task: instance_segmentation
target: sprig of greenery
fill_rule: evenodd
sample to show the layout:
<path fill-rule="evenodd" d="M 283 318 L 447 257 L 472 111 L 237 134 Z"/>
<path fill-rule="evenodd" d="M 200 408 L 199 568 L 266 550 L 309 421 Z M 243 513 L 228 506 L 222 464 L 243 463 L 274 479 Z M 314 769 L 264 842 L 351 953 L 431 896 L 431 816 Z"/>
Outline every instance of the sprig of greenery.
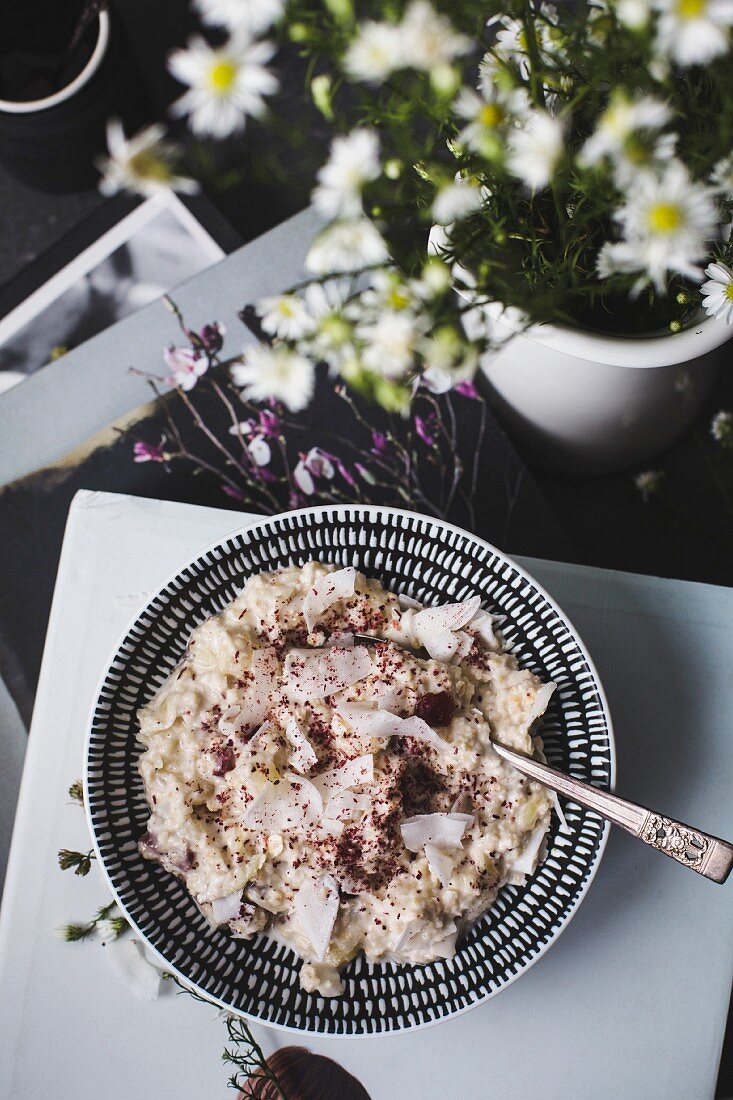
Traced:
<path fill-rule="evenodd" d="M 83 786 L 81 780 L 76 780 L 70 785 L 68 793 L 73 802 L 76 802 L 79 806 L 84 806 Z"/>
<path fill-rule="evenodd" d="M 96 858 L 92 849 L 85 853 L 67 849 L 60 849 L 58 853 L 58 864 L 61 870 L 75 869 L 75 875 L 86 876 L 89 872 L 91 868 L 91 861 Z"/>
<path fill-rule="evenodd" d="M 68 942 L 78 942 L 86 939 L 92 935 L 103 921 L 109 921 L 115 931 L 115 935 L 121 934 L 129 926 L 123 917 L 111 917 L 116 907 L 116 902 L 112 901 L 98 910 L 94 918 L 84 924 L 70 923 L 62 928 L 62 938 Z"/>

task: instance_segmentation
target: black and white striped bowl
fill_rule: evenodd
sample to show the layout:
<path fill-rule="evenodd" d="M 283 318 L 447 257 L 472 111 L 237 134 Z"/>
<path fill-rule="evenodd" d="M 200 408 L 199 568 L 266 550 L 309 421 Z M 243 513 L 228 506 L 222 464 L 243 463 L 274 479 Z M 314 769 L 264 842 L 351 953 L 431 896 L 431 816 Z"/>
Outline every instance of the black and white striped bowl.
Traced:
<path fill-rule="evenodd" d="M 571 835 L 559 833 L 554 814 L 547 858 L 524 888 L 505 886 L 493 907 L 474 925 L 453 958 L 415 967 L 369 963 L 361 956 L 345 967 L 345 994 L 332 1000 L 299 989 L 300 960 L 290 950 L 260 935 L 248 943 L 209 928 L 181 882 L 138 854 L 137 841 L 145 830 L 148 811 L 137 766 L 141 748 L 136 741 L 135 711 L 150 698 L 182 656 L 192 629 L 232 600 L 250 575 L 312 560 L 354 566 L 392 590 L 431 604 L 462 600 L 476 593 L 497 617 L 507 644 L 522 666 L 559 685 L 542 730 L 548 762 L 598 786 L 610 788 L 614 771 L 613 735 L 602 688 L 586 650 L 566 617 L 532 578 L 492 546 L 446 522 L 403 511 L 360 506 L 332 506 L 289 513 L 257 522 L 207 549 L 168 581 L 137 617 L 115 653 L 102 682 L 90 722 L 85 761 L 86 802 L 96 851 L 114 894 L 129 920 L 170 970 L 209 999 L 232 1011 L 287 1029 L 345 1036 L 384 1034 L 436 1023 L 487 1000 L 515 980 L 549 948 L 574 914 L 598 867 L 608 827 L 596 814 L 573 806 L 566 809 Z"/>

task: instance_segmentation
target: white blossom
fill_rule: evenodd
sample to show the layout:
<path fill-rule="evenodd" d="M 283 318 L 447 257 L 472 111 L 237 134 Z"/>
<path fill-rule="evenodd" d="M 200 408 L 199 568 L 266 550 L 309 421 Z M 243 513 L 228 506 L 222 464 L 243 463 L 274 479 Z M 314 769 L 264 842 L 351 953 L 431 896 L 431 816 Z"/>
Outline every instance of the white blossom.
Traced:
<path fill-rule="evenodd" d="M 466 217 L 480 208 L 482 203 L 481 192 L 479 188 L 464 180 L 459 179 L 440 188 L 433 202 L 431 211 L 434 221 L 440 225 L 447 225 Z"/>
<path fill-rule="evenodd" d="M 285 0 L 195 0 L 195 6 L 203 22 L 208 24 L 227 28 L 232 33 L 244 32 L 251 35 L 260 34 L 282 18 L 285 7 Z"/>
<path fill-rule="evenodd" d="M 733 154 L 728 154 L 719 160 L 714 167 L 711 176 L 711 182 L 719 192 L 728 198 L 733 197 Z"/>
<path fill-rule="evenodd" d="M 429 0 L 412 0 L 405 13 L 400 27 L 403 39 L 404 64 L 410 67 L 430 72 L 453 61 L 470 50 L 471 42 L 467 37 L 456 32 L 450 20 L 437 12 Z"/>
<path fill-rule="evenodd" d="M 533 191 L 539 190 L 548 184 L 562 156 L 564 148 L 563 124 L 544 110 L 534 109 L 528 113 L 522 126 L 511 133 L 507 145 L 507 165 L 510 172 L 525 183 L 527 187 Z"/>
<path fill-rule="evenodd" d="M 719 410 L 715 415 L 712 420 L 710 428 L 713 439 L 718 443 L 726 447 L 733 447 L 733 412 L 726 410 Z"/>
<path fill-rule="evenodd" d="M 267 334 L 280 339 L 297 341 L 314 330 L 315 325 L 302 299 L 295 293 L 287 293 L 280 295 L 267 297 L 256 304 L 262 330 Z"/>
<path fill-rule="evenodd" d="M 168 382 L 179 387 L 185 391 L 190 391 L 197 384 L 198 380 L 208 369 L 208 360 L 206 356 L 188 348 L 170 346 L 163 350 L 164 360 L 171 373 Z"/>
<path fill-rule="evenodd" d="M 332 144 L 328 161 L 318 172 L 318 184 L 313 194 L 313 202 L 319 212 L 329 219 L 358 217 L 362 212 L 362 190 L 365 185 L 380 176 L 379 143 L 377 136 L 372 130 L 356 129 L 346 136 L 336 136 Z"/>
<path fill-rule="evenodd" d="M 659 14 L 657 26 L 656 45 L 662 56 L 668 57 L 682 67 L 705 64 L 728 50 L 729 44 L 728 28 L 733 22 L 733 0 L 654 0 L 654 6 Z"/>
<path fill-rule="evenodd" d="M 236 386 L 241 387 L 246 398 L 257 401 L 273 398 L 281 401 L 294 412 L 302 410 L 308 403 L 313 393 L 315 378 L 314 364 L 307 358 L 284 346 L 252 345 L 244 349 L 241 364 L 235 364 L 231 369 L 232 380 Z"/>
<path fill-rule="evenodd" d="M 719 261 L 709 264 L 705 270 L 705 274 L 709 279 L 700 287 L 703 298 L 702 304 L 707 313 L 714 318 L 725 321 L 727 325 L 733 325 L 733 271 L 723 263 Z"/>
<path fill-rule="evenodd" d="M 159 192 L 171 189 L 192 194 L 198 190 L 198 185 L 194 180 L 175 174 L 170 165 L 175 148 L 164 140 L 164 128 L 160 125 L 154 125 L 142 130 L 129 140 L 125 139 L 123 127 L 119 120 L 111 118 L 106 125 L 108 156 L 100 161 L 98 166 L 102 176 L 98 187 L 103 194 L 110 195 L 125 190 L 149 197 Z"/>
<path fill-rule="evenodd" d="M 169 59 L 170 72 L 182 83 L 189 85 L 189 90 L 171 106 L 171 113 L 177 116 L 187 115 L 193 133 L 221 138 L 244 128 L 247 116 L 259 117 L 265 110 L 264 96 L 272 94 L 278 89 L 278 80 L 266 67 L 274 53 L 274 46 L 266 41 L 253 42 L 246 38 L 239 39 L 235 37 L 221 48 L 213 48 L 200 38 L 190 40 L 187 48 L 175 51 Z"/>
<path fill-rule="evenodd" d="M 628 194 L 627 201 L 614 215 L 623 232 L 623 240 L 605 245 L 599 258 L 598 273 L 602 278 L 614 272 L 642 272 L 636 288 L 651 280 L 659 292 L 663 292 L 668 274 L 680 274 L 692 279 L 703 278 L 699 262 L 716 230 L 717 214 L 711 189 L 690 179 L 687 169 L 681 162 L 673 160 L 660 175 L 649 172 L 640 173 Z"/>
<path fill-rule="evenodd" d="M 306 267 L 315 274 L 337 274 L 357 271 L 363 268 L 386 262 L 388 255 L 386 243 L 372 222 L 364 216 L 356 219 L 334 222 L 319 235 L 310 249 L 306 259 Z"/>
<path fill-rule="evenodd" d="M 670 106 L 655 98 L 647 95 L 633 100 L 622 92 L 614 95 L 609 105 L 601 115 L 594 132 L 583 146 L 578 159 L 582 166 L 594 165 L 603 158 L 614 158 L 624 154 L 627 143 L 641 131 L 657 130 L 666 125 L 672 116 Z"/>
<path fill-rule="evenodd" d="M 357 335 L 365 344 L 361 359 L 366 368 L 387 378 L 396 379 L 403 377 L 413 366 L 418 341 L 421 334 L 414 315 L 406 311 L 384 311 L 374 320 L 357 326 Z"/>
<path fill-rule="evenodd" d="M 367 21 L 360 26 L 356 37 L 351 43 L 345 54 L 343 63 L 346 74 L 354 80 L 370 83 L 381 83 L 394 72 L 404 66 L 404 38 L 400 26 L 374 21 Z"/>

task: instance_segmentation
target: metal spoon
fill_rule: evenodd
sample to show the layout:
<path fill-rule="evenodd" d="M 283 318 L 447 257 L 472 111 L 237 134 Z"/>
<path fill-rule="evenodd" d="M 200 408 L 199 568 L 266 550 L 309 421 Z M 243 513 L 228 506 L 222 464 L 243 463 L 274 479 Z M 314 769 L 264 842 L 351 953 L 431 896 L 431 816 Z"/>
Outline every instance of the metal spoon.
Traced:
<path fill-rule="evenodd" d="M 597 812 L 603 817 L 634 835 L 648 845 L 714 882 L 724 883 L 733 868 L 733 844 L 603 790 L 565 774 L 525 754 L 507 747 L 492 739 L 496 753 L 523 774 L 571 800 Z M 354 634 L 355 643 L 372 645 L 381 640 L 370 635 Z M 420 658 L 428 655 L 423 651 L 401 646 Z"/>

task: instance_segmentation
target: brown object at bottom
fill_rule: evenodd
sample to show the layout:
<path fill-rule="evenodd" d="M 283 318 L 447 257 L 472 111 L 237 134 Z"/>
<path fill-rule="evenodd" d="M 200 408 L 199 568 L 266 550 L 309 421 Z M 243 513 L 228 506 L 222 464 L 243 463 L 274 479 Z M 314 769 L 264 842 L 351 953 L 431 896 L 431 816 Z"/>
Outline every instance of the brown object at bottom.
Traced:
<path fill-rule="evenodd" d="M 289 1046 L 277 1051 L 267 1059 L 268 1064 L 276 1075 L 288 1100 L 370 1100 L 369 1094 L 354 1076 L 333 1060 L 324 1056 L 313 1054 L 303 1047 Z M 239 1094 L 238 1100 L 281 1100 L 281 1095 L 271 1082 L 256 1072 Z"/>

